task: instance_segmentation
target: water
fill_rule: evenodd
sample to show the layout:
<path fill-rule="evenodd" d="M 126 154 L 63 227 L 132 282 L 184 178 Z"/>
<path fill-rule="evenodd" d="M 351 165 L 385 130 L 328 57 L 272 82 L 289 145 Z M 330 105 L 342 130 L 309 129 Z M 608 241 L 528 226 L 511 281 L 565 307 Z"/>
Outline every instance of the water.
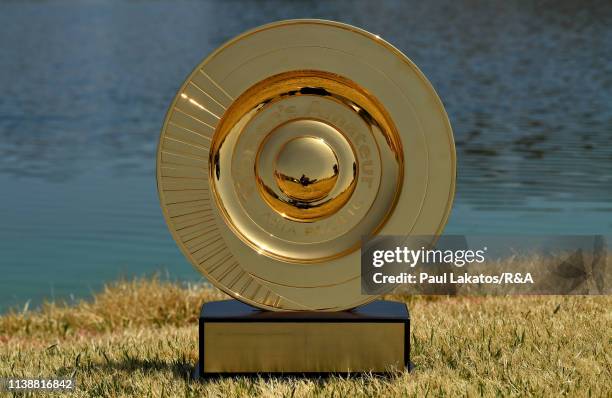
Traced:
<path fill-rule="evenodd" d="M 446 232 L 477 234 L 495 233 L 612 234 L 612 23 L 612 3 L 601 1 L 578 6 L 575 2 L 507 3 L 494 5 L 466 0 L 441 2 L 280 2 L 240 1 L 216 2 L 164 1 L 0 2 L 0 308 L 53 298 L 85 297 L 116 277 L 147 274 L 160 270 L 174 279 L 195 280 L 200 277 L 182 257 L 167 231 L 157 201 L 154 172 L 156 142 L 167 107 L 185 77 L 200 60 L 221 43 L 251 27 L 281 19 L 304 17 L 331 19 L 354 24 L 381 35 L 406 53 L 427 75 L 445 103 L 456 137 L 459 163 L 456 201 Z"/>

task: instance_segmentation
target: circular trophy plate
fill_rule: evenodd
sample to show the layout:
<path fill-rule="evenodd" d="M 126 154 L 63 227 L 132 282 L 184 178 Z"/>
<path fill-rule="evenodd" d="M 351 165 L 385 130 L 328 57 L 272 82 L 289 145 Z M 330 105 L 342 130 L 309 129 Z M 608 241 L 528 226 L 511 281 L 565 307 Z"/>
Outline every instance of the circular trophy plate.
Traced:
<path fill-rule="evenodd" d="M 162 208 L 171 233 L 190 262 L 216 286 L 241 301 L 269 310 L 308 310 L 331 311 L 352 308 L 377 298 L 361 294 L 359 249 L 362 239 L 377 234 L 439 236 L 448 218 L 454 194 L 455 176 L 455 152 L 451 127 L 441 101 L 426 78 L 407 57 L 379 37 L 349 25 L 321 20 L 291 20 L 258 27 L 224 44 L 197 66 L 181 87 L 169 109 L 161 133 L 157 159 L 158 189 Z"/>

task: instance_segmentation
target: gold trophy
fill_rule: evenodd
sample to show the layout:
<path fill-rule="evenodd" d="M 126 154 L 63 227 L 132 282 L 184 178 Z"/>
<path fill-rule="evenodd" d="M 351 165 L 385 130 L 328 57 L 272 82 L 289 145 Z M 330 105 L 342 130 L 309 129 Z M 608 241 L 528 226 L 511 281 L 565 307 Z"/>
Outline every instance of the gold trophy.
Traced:
<path fill-rule="evenodd" d="M 378 36 L 346 24 L 320 20 L 288 20 L 259 27 L 230 40 L 202 61 L 183 83 L 169 109 L 162 129 L 157 156 L 157 184 L 162 208 L 170 231 L 186 257 L 210 282 L 235 299 L 205 304 L 201 312 L 199 374 L 280 372 L 289 373 L 370 371 L 377 372 L 400 369 L 409 364 L 409 315 L 404 304 L 382 301 L 361 291 L 360 248 L 362 239 L 380 234 L 438 236 L 445 225 L 453 202 L 455 179 L 455 152 L 451 127 L 441 101 L 423 74 L 405 55 Z"/>

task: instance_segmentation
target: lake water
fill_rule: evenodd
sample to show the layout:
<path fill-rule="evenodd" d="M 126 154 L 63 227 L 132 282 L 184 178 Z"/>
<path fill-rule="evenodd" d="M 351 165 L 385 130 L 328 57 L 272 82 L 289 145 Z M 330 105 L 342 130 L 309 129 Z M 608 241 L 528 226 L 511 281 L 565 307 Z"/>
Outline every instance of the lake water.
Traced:
<path fill-rule="evenodd" d="M 497 5 L 468 1 L 424 2 L 384 1 L 286 2 L 238 1 L 214 2 L 167 1 L 10 1 L 0 3 L 0 310 L 32 300 L 33 304 L 49 298 L 87 297 L 105 282 L 124 276 L 149 274 L 160 270 L 174 279 L 193 280 L 200 278 L 180 253 L 167 230 L 159 208 L 155 184 L 155 149 L 166 109 L 185 77 L 200 60 L 222 43 L 245 30 L 274 20 L 307 17 L 337 20 L 360 26 L 387 39 L 408 55 L 430 79 L 445 104 L 454 129 L 458 158 L 457 196 L 446 232 L 478 234 L 612 234 L 612 23 L 612 3 L 602 1 L 579 7 L 578 2 L 504 2 Z"/>

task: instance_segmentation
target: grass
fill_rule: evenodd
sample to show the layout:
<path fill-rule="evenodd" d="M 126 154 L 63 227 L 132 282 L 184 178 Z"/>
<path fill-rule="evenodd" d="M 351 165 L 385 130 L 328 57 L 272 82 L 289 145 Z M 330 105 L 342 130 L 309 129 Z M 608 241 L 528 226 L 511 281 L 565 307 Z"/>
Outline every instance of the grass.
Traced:
<path fill-rule="evenodd" d="M 612 297 L 559 296 L 454 298 L 388 297 L 409 302 L 412 318 L 411 355 L 416 368 L 412 373 L 402 373 L 381 377 L 366 375 L 321 378 L 255 377 L 230 377 L 201 382 L 190 380 L 191 367 L 197 360 L 197 316 L 201 302 L 225 298 L 222 293 L 204 285 L 182 286 L 152 278 L 118 282 L 108 286 L 92 300 L 73 306 L 50 302 L 37 311 L 14 311 L 0 317 L 0 377 L 50 377 L 73 376 L 78 381 L 74 396 L 259 396 L 282 397 L 320 396 L 331 397 L 358 396 L 560 396 L 612 396 L 612 359 Z"/>

